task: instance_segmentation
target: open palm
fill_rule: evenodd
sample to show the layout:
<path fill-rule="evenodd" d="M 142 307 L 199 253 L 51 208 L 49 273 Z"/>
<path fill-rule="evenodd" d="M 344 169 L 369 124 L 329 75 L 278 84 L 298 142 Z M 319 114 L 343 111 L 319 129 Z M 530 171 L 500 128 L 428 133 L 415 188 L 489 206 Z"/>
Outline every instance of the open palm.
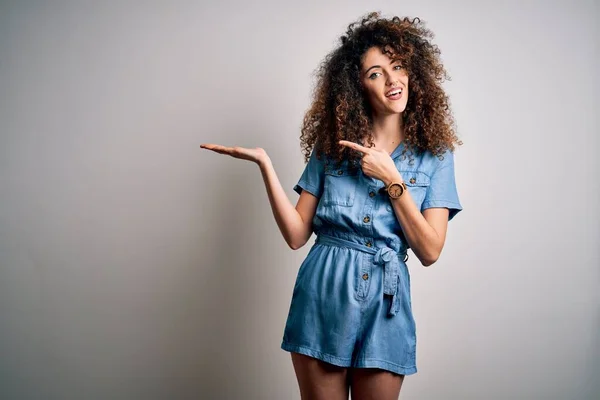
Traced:
<path fill-rule="evenodd" d="M 225 154 L 235 158 L 248 160 L 257 163 L 264 159 L 267 155 L 265 150 L 262 148 L 246 148 L 237 146 L 231 147 L 224 146 L 216 144 L 201 144 L 200 147 L 206 149 L 222 154 Z"/>

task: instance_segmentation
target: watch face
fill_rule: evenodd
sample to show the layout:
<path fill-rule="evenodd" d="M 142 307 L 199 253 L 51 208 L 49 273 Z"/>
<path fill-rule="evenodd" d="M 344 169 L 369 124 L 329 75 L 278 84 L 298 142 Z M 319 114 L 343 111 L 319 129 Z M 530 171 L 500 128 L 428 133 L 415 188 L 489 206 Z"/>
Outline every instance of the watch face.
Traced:
<path fill-rule="evenodd" d="M 393 198 L 397 198 L 401 196 L 404 190 L 402 186 L 401 185 L 397 183 L 392 183 L 394 184 L 391 184 L 388 190 L 389 195 Z"/>

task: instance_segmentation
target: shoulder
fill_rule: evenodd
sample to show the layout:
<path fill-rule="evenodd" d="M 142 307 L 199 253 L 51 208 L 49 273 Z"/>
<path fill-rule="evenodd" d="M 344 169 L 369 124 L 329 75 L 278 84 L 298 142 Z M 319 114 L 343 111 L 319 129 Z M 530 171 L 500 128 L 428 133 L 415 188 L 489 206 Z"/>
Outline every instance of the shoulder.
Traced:
<path fill-rule="evenodd" d="M 437 170 L 454 166 L 454 153 L 449 149 L 444 151 L 437 154 L 433 154 L 430 150 L 426 150 L 419 154 L 420 160 L 419 159 L 420 170 L 430 176 L 434 174 Z"/>
<path fill-rule="evenodd" d="M 430 150 L 424 150 L 417 153 L 417 152 L 400 157 L 396 160 L 396 164 L 399 170 L 416 171 L 423 173 L 429 176 L 433 175 L 439 170 L 454 166 L 454 154 L 449 148 L 437 154 L 433 154 Z"/>

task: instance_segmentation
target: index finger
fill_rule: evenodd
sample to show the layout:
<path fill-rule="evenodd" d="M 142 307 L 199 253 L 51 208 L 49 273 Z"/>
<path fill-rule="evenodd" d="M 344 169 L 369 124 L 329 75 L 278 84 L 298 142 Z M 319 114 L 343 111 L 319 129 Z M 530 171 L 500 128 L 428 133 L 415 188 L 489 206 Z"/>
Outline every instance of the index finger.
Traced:
<path fill-rule="evenodd" d="M 359 144 L 352 142 L 344 140 L 340 140 L 338 143 L 345 146 L 349 147 L 355 150 L 359 151 L 363 153 L 367 153 L 371 150 Z"/>

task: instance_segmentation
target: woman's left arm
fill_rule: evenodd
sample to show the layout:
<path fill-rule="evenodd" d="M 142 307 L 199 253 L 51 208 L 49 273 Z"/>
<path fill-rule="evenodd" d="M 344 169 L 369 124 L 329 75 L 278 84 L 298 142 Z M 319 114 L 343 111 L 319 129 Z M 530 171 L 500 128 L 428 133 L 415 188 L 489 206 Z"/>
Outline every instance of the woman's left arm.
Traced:
<path fill-rule="evenodd" d="M 422 206 L 423 211 L 419 210 L 408 189 L 397 199 L 389 198 L 402 230 L 409 245 L 424 267 L 434 263 L 439 258 L 445 242 L 448 223 L 461 208 L 454 183 L 454 167 L 452 154 L 448 154 L 444 162 L 438 166 L 431 179 L 431 185 Z M 366 175 L 383 181 L 386 186 L 393 182 L 398 183 L 403 182 L 403 178 L 390 156 L 387 152 L 372 148 L 367 148 L 356 143 L 342 140 L 340 144 L 349 147 L 362 153 L 361 168 Z"/>
<path fill-rule="evenodd" d="M 397 199 L 390 198 L 390 201 L 408 243 L 417 257 L 424 266 L 429 266 L 435 262 L 439 257 L 445 242 L 448 223 L 449 210 L 446 208 L 430 208 L 426 209 L 421 212 L 417 207 L 409 191 L 405 190 L 403 194 Z M 402 178 L 399 172 L 383 180 L 387 184 L 390 182 L 401 182 Z"/>

